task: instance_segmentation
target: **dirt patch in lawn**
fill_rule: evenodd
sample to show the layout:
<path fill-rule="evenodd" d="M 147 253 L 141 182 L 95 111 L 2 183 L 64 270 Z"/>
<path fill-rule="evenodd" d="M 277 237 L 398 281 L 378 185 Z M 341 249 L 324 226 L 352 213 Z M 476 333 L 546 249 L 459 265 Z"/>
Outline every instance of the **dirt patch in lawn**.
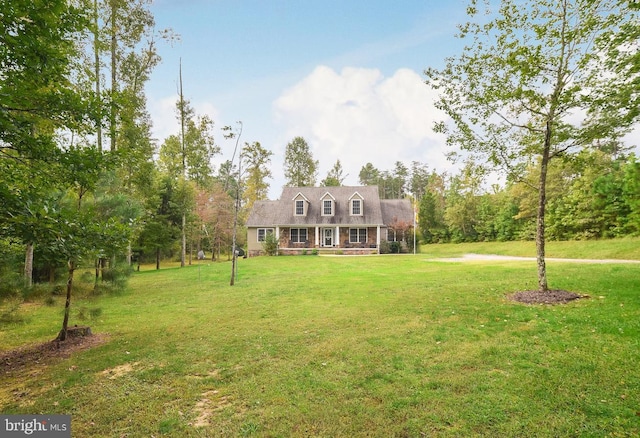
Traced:
<path fill-rule="evenodd" d="M 73 353 L 86 350 L 104 344 L 109 338 L 109 334 L 92 334 L 94 335 L 81 336 L 68 338 L 66 341 L 59 341 L 55 340 L 37 344 L 20 347 L 16 349 L 7 351 L 0 353 L 0 375 L 9 375 L 35 367 L 45 366 L 58 360 L 70 357 Z"/>
<path fill-rule="evenodd" d="M 521 291 L 507 296 L 510 300 L 527 304 L 564 304 L 574 300 L 589 297 L 564 290 L 551 290 L 544 292 L 537 290 L 530 290 L 528 291 Z"/>

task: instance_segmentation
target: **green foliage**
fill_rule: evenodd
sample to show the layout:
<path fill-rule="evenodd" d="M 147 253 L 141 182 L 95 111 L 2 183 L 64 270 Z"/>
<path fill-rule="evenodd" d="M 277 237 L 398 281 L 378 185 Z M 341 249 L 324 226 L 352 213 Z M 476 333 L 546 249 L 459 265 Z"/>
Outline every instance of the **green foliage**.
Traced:
<path fill-rule="evenodd" d="M 243 182 L 244 189 L 242 197 L 244 200 L 245 207 L 248 211 L 257 200 L 264 200 L 268 199 L 268 194 L 269 184 L 266 180 L 273 177 L 270 168 L 271 158 L 274 153 L 263 148 L 259 142 L 254 142 L 251 144 L 245 143 L 242 153 L 243 164 L 246 176 Z"/>
<path fill-rule="evenodd" d="M 300 137 L 295 137 L 291 142 L 287 144 L 285 151 L 285 158 L 284 162 L 286 185 L 295 187 L 314 186 L 317 180 L 318 165 L 318 161 L 313 159 L 310 147 L 304 138 Z"/>
<path fill-rule="evenodd" d="M 329 171 L 325 179 L 321 181 L 320 185 L 328 187 L 333 186 L 341 186 L 346 176 L 342 167 L 340 160 L 338 159 L 334 165 Z"/>
<path fill-rule="evenodd" d="M 278 255 L 278 248 L 279 244 L 278 240 L 275 235 L 275 233 L 267 233 L 263 242 L 262 243 L 263 250 L 264 250 L 266 255 L 273 256 Z"/>
<path fill-rule="evenodd" d="M 400 254 L 402 251 L 402 247 L 401 242 L 395 241 L 391 241 L 393 242 L 389 242 L 389 252 L 392 254 Z"/>
<path fill-rule="evenodd" d="M 359 176 L 359 182 L 363 185 L 374 185 L 378 186 L 380 199 L 399 199 L 405 197 L 406 193 L 406 188 L 409 177 L 409 170 L 404 163 L 396 160 L 394 169 L 391 171 L 376 169 L 370 162 L 362 167 Z"/>
<path fill-rule="evenodd" d="M 212 159 L 220 153 L 220 147 L 215 144 L 213 133 L 213 121 L 206 115 L 196 117 L 195 112 L 188 101 L 184 101 L 183 106 L 185 131 L 183 140 L 181 134 L 172 135 L 166 138 L 160 149 L 160 164 L 162 169 L 175 179 L 182 177 L 195 182 L 202 187 L 207 187 L 211 185 L 213 177 Z M 180 121 L 181 101 L 177 101 L 177 110 L 178 123 Z"/>
<path fill-rule="evenodd" d="M 0 154 L 14 152 L 19 156 L 38 159 L 54 159 L 59 153 L 56 143 L 56 129 L 77 128 L 83 123 L 88 114 L 87 99 L 72 85 L 71 60 L 76 55 L 74 42 L 86 29 L 88 22 L 84 11 L 73 6 L 65 0 L 54 0 L 47 2 L 46 7 L 39 2 L 24 0 L 11 1 L 3 0 L 0 5 L 0 64 L 2 68 L 0 81 Z"/>

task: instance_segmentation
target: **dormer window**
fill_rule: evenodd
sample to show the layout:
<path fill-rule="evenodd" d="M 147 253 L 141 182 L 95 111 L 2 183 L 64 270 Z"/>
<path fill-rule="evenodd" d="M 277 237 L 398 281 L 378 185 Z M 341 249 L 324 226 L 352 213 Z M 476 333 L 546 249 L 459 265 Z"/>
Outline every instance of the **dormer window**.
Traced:
<path fill-rule="evenodd" d="M 306 216 L 309 204 L 308 199 L 301 193 L 299 193 L 292 199 L 293 203 L 293 210 L 294 216 Z"/>
<path fill-rule="evenodd" d="M 362 200 L 358 199 L 353 199 L 351 202 L 351 214 L 357 216 L 362 214 Z"/>
<path fill-rule="evenodd" d="M 321 213 L 322 211 L 322 216 L 335 216 L 335 198 L 328 192 L 321 197 L 322 208 Z"/>
<path fill-rule="evenodd" d="M 333 201 L 329 199 L 325 199 L 323 202 L 323 216 L 332 216 L 333 214 Z"/>
<path fill-rule="evenodd" d="M 356 191 L 349 199 L 349 212 L 351 216 L 364 216 L 364 201 L 361 195 Z"/>

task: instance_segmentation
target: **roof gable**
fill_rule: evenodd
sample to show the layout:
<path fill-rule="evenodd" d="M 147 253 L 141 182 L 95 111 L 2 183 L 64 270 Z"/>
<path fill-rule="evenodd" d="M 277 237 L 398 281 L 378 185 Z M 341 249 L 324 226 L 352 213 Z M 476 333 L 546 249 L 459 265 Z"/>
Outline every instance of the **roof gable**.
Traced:
<path fill-rule="evenodd" d="M 303 194 L 303 193 L 299 192 L 293 197 L 292 201 L 298 200 L 302 199 L 301 198 L 307 202 L 309 202 L 308 198 Z"/>
<path fill-rule="evenodd" d="M 328 190 L 320 199 L 321 200 L 323 200 L 327 198 L 331 198 L 334 202 L 336 199 Z"/>
<path fill-rule="evenodd" d="M 273 201 L 260 201 L 255 203 L 247 221 L 247 227 L 271 226 L 383 226 L 399 221 L 411 222 L 413 218 L 413 212 L 410 201 L 405 199 L 387 200 L 380 200 L 377 186 L 340 186 L 336 187 L 284 187 L 280 199 Z M 307 208 L 304 216 L 296 215 L 291 203 L 297 200 L 305 200 Z M 362 200 L 362 215 L 351 215 L 351 204 L 354 199 Z M 334 202 L 334 215 L 323 215 L 323 201 L 329 199 Z"/>

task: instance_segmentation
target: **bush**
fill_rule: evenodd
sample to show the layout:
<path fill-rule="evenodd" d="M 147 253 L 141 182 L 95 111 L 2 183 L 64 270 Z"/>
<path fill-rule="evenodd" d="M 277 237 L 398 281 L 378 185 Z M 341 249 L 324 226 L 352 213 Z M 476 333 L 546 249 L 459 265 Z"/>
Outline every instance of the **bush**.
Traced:
<path fill-rule="evenodd" d="M 0 302 L 5 299 L 12 298 L 16 298 L 22 295 L 24 287 L 24 280 L 22 276 L 16 273 L 10 272 L 5 272 L 0 277 Z"/>
<path fill-rule="evenodd" d="M 263 248 L 266 254 L 270 256 L 277 255 L 278 251 L 278 246 L 279 242 L 274 233 L 269 233 L 265 235 L 265 239 L 262 243 Z"/>

